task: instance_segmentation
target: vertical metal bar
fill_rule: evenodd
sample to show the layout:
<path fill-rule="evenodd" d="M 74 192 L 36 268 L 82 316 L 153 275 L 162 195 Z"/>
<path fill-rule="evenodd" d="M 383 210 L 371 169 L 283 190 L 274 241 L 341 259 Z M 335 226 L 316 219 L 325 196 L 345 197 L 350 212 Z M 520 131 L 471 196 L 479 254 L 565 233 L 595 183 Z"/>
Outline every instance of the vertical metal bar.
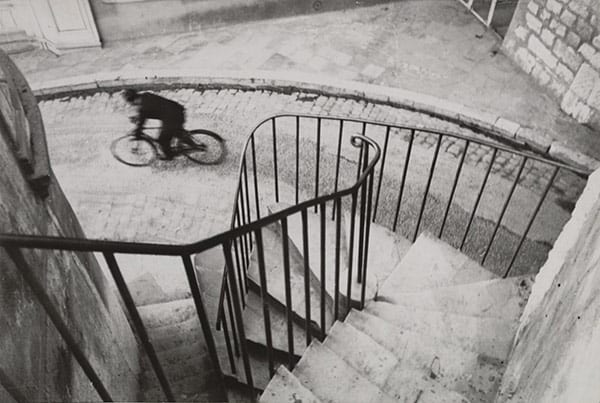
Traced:
<path fill-rule="evenodd" d="M 275 372 L 274 368 L 272 339 L 270 317 L 268 302 L 269 300 L 264 253 L 264 247 L 261 228 L 258 228 L 255 232 L 256 245 L 257 249 L 259 275 L 264 324 L 266 342 L 268 366 L 270 377 L 273 377 Z"/>
<path fill-rule="evenodd" d="M 113 400 L 111 396 L 79 346 L 71 333 L 68 325 L 64 322 L 54 304 L 46 292 L 42 284 L 40 284 L 36 276 L 31 269 L 20 250 L 12 247 L 5 247 L 5 249 L 17 267 L 19 272 L 23 277 L 46 312 L 52 322 L 67 345 L 69 350 L 75 357 L 84 372 L 103 401 L 112 402 Z"/>
<path fill-rule="evenodd" d="M 402 198 L 405 185 L 406 177 L 410 160 L 415 133 L 415 129 L 411 129 L 411 132 L 403 169 L 402 180 L 398 198 L 398 202 L 396 208 L 393 226 L 393 231 L 396 231 L 397 223 L 398 221 Z"/>
<path fill-rule="evenodd" d="M 232 374 L 236 374 L 237 372 L 235 361 L 233 354 L 227 321 L 224 318 L 223 323 L 223 330 L 226 346 L 228 357 L 229 363 L 231 370 Z M 239 356 L 239 353 L 235 355 Z"/>
<path fill-rule="evenodd" d="M 301 210 L 302 230 L 303 247 L 304 269 L 304 281 L 305 295 L 309 296 L 309 298 L 305 298 L 305 329 L 307 346 L 311 344 L 312 338 L 310 326 L 311 320 L 310 288 L 310 282 L 311 272 L 309 262 L 308 226 L 307 212 L 306 208 Z"/>
<path fill-rule="evenodd" d="M 244 159 L 244 182 L 245 196 L 246 216 L 247 222 L 252 222 L 251 212 L 250 205 L 250 200 L 248 182 L 248 177 L 247 170 L 246 159 Z M 246 267 L 249 263 L 249 253 L 251 249 L 252 241 L 252 237 L 251 232 L 243 236 L 245 247 L 247 260 L 245 261 Z"/>
<path fill-rule="evenodd" d="M 278 169 L 277 150 L 276 127 L 276 119 L 274 116 L 271 120 L 272 122 L 272 126 L 273 148 L 273 162 L 274 176 L 275 196 L 275 200 L 278 204 L 279 200 L 279 192 Z"/>
<path fill-rule="evenodd" d="M 242 301 L 242 304 L 245 309 L 245 305 L 246 307 L 245 300 L 245 295 L 247 292 L 247 281 L 245 281 L 247 276 L 245 268 L 240 263 L 239 253 L 238 248 L 238 240 L 234 239 L 233 243 L 234 249 L 236 269 L 237 269 L 238 284 Z"/>
<path fill-rule="evenodd" d="M 339 132 L 337 148 L 336 161 L 335 175 L 334 192 L 335 194 L 337 192 L 339 184 L 339 173 L 340 167 L 341 149 L 343 133 L 343 127 L 344 121 L 339 119 L 340 126 L 339 127 Z M 335 213 L 336 206 L 334 202 L 332 214 L 332 220 Z M 341 208 L 341 204 L 337 207 Z"/>
<path fill-rule="evenodd" d="M 351 209 L 350 229 L 349 252 L 348 256 L 347 293 L 346 292 L 347 300 L 347 311 L 349 312 L 351 307 L 350 300 L 351 302 L 352 286 L 352 276 L 354 253 L 354 245 L 355 229 L 357 197 L 357 192 L 353 192 L 351 198 L 352 196 Z"/>
<path fill-rule="evenodd" d="M 341 247 L 341 217 L 342 201 L 340 197 L 334 201 L 334 205 L 338 204 L 335 212 L 336 216 L 336 224 L 335 255 L 335 280 L 334 303 L 334 320 L 337 320 L 339 316 L 339 311 L 338 304 L 339 306 L 340 283 L 340 269 L 341 261 L 340 263 Z"/>
<path fill-rule="evenodd" d="M 295 203 L 298 204 L 299 202 L 299 164 L 300 134 L 300 117 L 296 115 L 296 136 L 295 141 L 296 151 L 295 179 Z"/>
<path fill-rule="evenodd" d="M 317 198 L 319 193 L 320 166 L 320 154 L 321 132 L 321 119 L 319 116 L 317 119 L 317 133 L 316 154 L 316 158 L 315 181 L 315 198 Z M 314 208 L 316 213 L 317 211 L 317 205 L 316 204 Z"/>
<path fill-rule="evenodd" d="M 483 265 L 487 257 L 491 247 L 506 211 L 519 180 L 521 174 L 528 159 L 527 157 L 523 157 L 523 159 L 519 167 L 518 171 L 512 184 L 508 195 L 504 202 L 500 215 L 496 223 L 490 240 L 485 250 L 484 254 L 482 258 L 481 263 Z"/>
<path fill-rule="evenodd" d="M 459 250 L 462 251 L 469 231 L 473 220 L 484 190 L 497 154 L 498 150 L 497 148 L 493 148 L 493 151 L 491 159 L 486 171 L 483 181 L 481 185 L 477 196 L 476 201 L 470 215 L 469 220 L 460 245 Z"/>
<path fill-rule="evenodd" d="M 292 301 L 291 286 L 290 265 L 289 247 L 288 228 L 287 218 L 283 217 L 281 220 L 282 236 L 282 246 L 284 269 L 284 281 L 285 289 L 286 311 L 287 332 L 288 340 L 288 369 L 292 369 L 295 365 L 294 352 L 293 321 Z M 304 297 L 310 299 L 310 295 Z"/>
<path fill-rule="evenodd" d="M 363 182 L 363 184 L 361 184 L 360 191 L 361 198 L 360 202 L 359 235 L 357 275 L 357 280 L 360 284 L 363 280 L 364 245 L 365 240 L 364 238 L 366 211 L 366 202 L 367 190 L 366 183 Z M 368 146 L 363 141 L 361 149 L 361 155 L 363 155 L 363 162 L 364 168 L 365 170 L 368 164 L 367 160 L 368 156 Z"/>
<path fill-rule="evenodd" d="M 520 239 L 517 247 L 514 252 L 503 276 L 503 278 L 508 277 L 513 265 L 520 250 L 542 205 L 546 198 L 548 193 L 552 186 L 559 171 L 559 167 L 554 167 L 554 170 L 550 179 L 544 190 L 542 195 L 539 200 L 523 234 Z"/>
<path fill-rule="evenodd" d="M 455 193 L 460 175 L 468 149 L 470 144 L 470 140 L 466 140 L 465 147 L 461 156 L 454 179 L 450 195 L 447 204 L 445 208 L 444 214 L 442 222 L 440 229 L 438 233 L 438 238 L 441 238 L 442 236 L 445 225 L 449 212 L 450 207 Z"/>
<path fill-rule="evenodd" d="M 379 171 L 379 177 L 376 195 L 375 203 L 372 220 L 375 221 L 378 207 L 382 182 L 383 177 L 384 173 L 386 159 L 388 144 L 391 126 L 386 126 L 386 131 L 383 150 L 380 170 Z"/>
<path fill-rule="evenodd" d="M 225 288 L 225 293 L 228 311 L 229 312 L 232 332 L 235 355 L 239 357 L 240 353 L 237 338 L 237 334 L 235 320 L 233 315 L 233 311 L 231 297 L 231 290 L 230 292 L 231 284 L 227 281 Z M 225 313 L 223 315 L 223 322 L 226 323 Z"/>
<path fill-rule="evenodd" d="M 361 147 L 360 149 L 358 161 L 358 165 L 356 177 L 356 180 L 358 180 L 363 170 L 362 163 L 364 159 L 363 156 L 364 151 L 364 147 Z M 366 131 L 366 122 L 362 123 L 361 135 L 365 137 Z"/>
<path fill-rule="evenodd" d="M 190 287 L 197 314 L 202 328 L 205 340 L 209 354 L 213 362 L 214 367 L 218 374 L 222 375 L 220 364 L 215 342 L 214 341 L 208 318 L 201 295 L 192 261 L 190 255 L 181 255 Z"/>
<path fill-rule="evenodd" d="M 325 318 L 326 307 L 325 303 L 326 299 L 326 258 L 325 260 L 326 252 L 326 214 L 325 210 L 326 206 L 325 201 L 320 204 L 320 276 L 320 320 L 322 337 L 324 338 L 326 334 L 326 316 Z"/>
<path fill-rule="evenodd" d="M 370 238 L 371 214 L 373 194 L 374 172 L 371 172 L 369 176 L 368 183 L 367 210 L 366 224 L 365 247 L 364 257 L 363 272 L 363 279 L 364 279 L 361 290 L 361 307 L 363 310 L 365 305 L 366 291 L 367 276 L 368 264 L 369 248 Z"/>
<path fill-rule="evenodd" d="M 233 288 L 231 293 L 234 312 L 238 329 L 240 348 L 242 355 L 247 384 L 250 388 L 254 388 L 254 386 L 247 348 L 246 341 L 245 332 L 243 324 L 243 318 L 240 301 L 236 288 Z M 226 261 L 227 270 L 230 277 L 235 276 L 231 251 L 231 245 L 230 241 L 226 241 L 223 245 L 223 249 Z"/>
<path fill-rule="evenodd" d="M 260 219 L 261 215 L 260 214 L 260 209 L 258 187 L 257 171 L 257 167 L 255 145 L 255 136 L 253 132 L 251 139 L 251 147 L 253 166 L 253 172 L 254 190 L 256 214 L 256 219 Z"/>
<path fill-rule="evenodd" d="M 159 382 L 168 401 L 176 401 L 154 348 L 150 340 L 149 336 L 137 309 L 134 301 L 123 277 L 113 253 L 104 252 L 103 255 L 119 292 L 128 311 L 134 326 L 140 339 L 142 346 L 146 352 Z"/>
<path fill-rule="evenodd" d="M 430 167 L 429 174 L 424 194 L 421 206 L 420 207 L 418 218 L 415 230 L 412 239 L 413 243 L 416 240 L 424 212 L 427 200 L 427 197 L 433 177 L 441 143 L 442 135 L 440 134 L 437 139 L 436 147 L 434 153 L 433 159 Z"/>

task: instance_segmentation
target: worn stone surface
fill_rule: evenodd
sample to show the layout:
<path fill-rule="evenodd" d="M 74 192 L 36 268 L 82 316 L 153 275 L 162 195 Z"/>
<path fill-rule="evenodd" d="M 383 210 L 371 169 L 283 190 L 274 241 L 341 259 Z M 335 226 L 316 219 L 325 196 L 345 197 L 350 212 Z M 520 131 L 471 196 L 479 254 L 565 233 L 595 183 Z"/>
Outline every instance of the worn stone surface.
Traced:
<path fill-rule="evenodd" d="M 600 381 L 600 367 L 594 357 L 600 352 L 598 308 L 600 304 L 598 289 L 600 285 L 598 270 L 599 254 L 599 227 L 596 218 L 600 208 L 600 176 L 597 170 L 590 178 L 589 184 L 577 204 L 572 216 L 551 252 L 548 260 L 538 275 L 525 311 L 503 381 L 499 401 L 530 401 L 534 402 L 555 401 L 597 401 L 600 396 L 597 386 Z"/>
<path fill-rule="evenodd" d="M 63 252 L 23 249 L 22 253 L 25 263 L 16 260 L 3 247 L 0 253 L 3 268 L 0 276 L 0 293 L 2 300 L 0 314 L 3 330 L 0 336 L 0 357 L 3 372 L 26 401 L 85 401 L 100 400 L 98 395 L 20 272 L 30 271 L 48 297 L 110 394 L 114 400 L 138 400 L 139 348 L 113 284 L 102 270 L 92 254 L 80 252 Z M 48 197 L 44 198 L 33 190 L 24 171 L 17 160 L 17 152 L 13 136 L 29 136 L 15 124 L 16 133 L 1 132 L 0 137 L 0 233 L 55 236 L 80 238 L 84 236 L 76 217 L 55 176 L 50 172 Z M 23 101 L 18 96 L 11 108 L 13 113 L 22 105 Z M 45 155 L 33 155 L 33 158 L 43 158 Z M 30 108 L 28 118 L 34 113 Z M 3 109 L 2 114 L 11 110 Z"/>

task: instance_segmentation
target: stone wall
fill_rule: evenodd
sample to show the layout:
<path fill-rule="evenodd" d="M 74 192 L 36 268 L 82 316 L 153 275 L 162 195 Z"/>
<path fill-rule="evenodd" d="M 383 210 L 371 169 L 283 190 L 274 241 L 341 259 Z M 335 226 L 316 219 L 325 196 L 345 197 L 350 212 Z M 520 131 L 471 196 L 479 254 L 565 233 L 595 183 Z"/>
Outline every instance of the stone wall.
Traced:
<path fill-rule="evenodd" d="M 499 402 L 561 402 L 596 403 L 600 401 L 600 333 L 600 220 L 600 169 L 592 174 L 569 220 L 553 247 L 546 262 L 538 274 L 522 318 L 520 326 L 502 383 Z"/>
<path fill-rule="evenodd" d="M 520 0 L 512 22 L 503 44 L 505 50 L 527 73 L 532 75 L 541 85 L 552 91 L 559 101 L 563 110 L 581 123 L 600 129 L 600 34 L 599 30 L 600 0 Z"/>
<path fill-rule="evenodd" d="M 308 15 L 312 13 L 384 3 L 394 0 L 364 0 L 360 1 L 350 0 L 90 0 L 101 40 L 107 42 L 161 34 L 196 31 L 207 26 L 297 15 Z"/>
<path fill-rule="evenodd" d="M 0 401 L 11 401 L 16 396 L 26 401 L 96 401 L 100 399 L 23 276 L 24 270 L 30 270 L 66 323 L 76 341 L 115 400 L 136 401 L 138 390 L 139 360 L 139 348 L 121 304 L 105 274 L 92 254 L 21 249 L 22 259 L 0 246 L 0 359 Z M 32 181 L 32 172 L 36 159 L 47 159 L 43 147 L 24 147 L 30 151 L 22 153 L 23 145 L 42 144 L 39 140 L 45 136 L 39 112 L 30 89 L 18 85 L 25 81 L 10 59 L 2 54 L 0 60 L 0 233 L 32 234 L 71 237 L 84 237 L 83 232 L 51 169 L 47 166 L 46 179 L 42 184 Z"/>

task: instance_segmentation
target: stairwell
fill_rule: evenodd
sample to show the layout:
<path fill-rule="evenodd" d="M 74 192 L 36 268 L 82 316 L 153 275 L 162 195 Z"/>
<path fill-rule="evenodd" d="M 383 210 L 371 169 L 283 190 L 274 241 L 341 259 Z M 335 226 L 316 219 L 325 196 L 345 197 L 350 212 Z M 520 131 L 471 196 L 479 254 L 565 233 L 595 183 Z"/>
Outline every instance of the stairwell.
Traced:
<path fill-rule="evenodd" d="M 170 298 L 155 287 L 149 287 L 150 280 L 142 275 L 132 286 L 132 290 L 154 289 L 150 296 L 137 295 L 144 305 L 139 309 L 178 401 L 250 401 L 259 394 L 262 402 L 330 401 L 335 402 L 489 402 L 494 401 L 522 311 L 528 296 L 532 279 L 524 276 L 501 279 L 444 242 L 426 233 L 421 234 L 414 244 L 381 226 L 373 223 L 371 228 L 368 281 L 372 283 L 364 311 L 351 307 L 347 316 L 333 320 L 333 298 L 328 292 L 325 304 L 327 337 L 323 338 L 320 327 L 319 272 L 313 269 L 319 259 L 311 260 L 310 285 L 311 297 L 309 326 L 307 326 L 304 293 L 303 244 L 291 219 L 288 240 L 291 265 L 291 290 L 293 310 L 293 360 L 288 355 L 289 340 L 286 318 L 281 249 L 283 240 L 280 226 L 272 225 L 263 229 L 268 276 L 268 300 L 276 374 L 271 380 L 267 358 L 263 309 L 258 277 L 256 250 L 252 255 L 248 273 L 249 284 L 244 299 L 244 326 L 255 389 L 250 391 L 243 386 L 245 376 L 241 356 L 231 365 L 223 332 L 215 328 L 224 260 L 221 253 L 212 250 L 196 256 L 195 262 L 203 300 L 212 324 L 222 369 L 226 375 L 225 383 L 213 369 L 190 293 L 172 292 Z M 162 400 L 162 393 L 151 369 L 145 365 L 142 401 Z M 344 214 L 341 257 L 348 260 L 349 214 Z M 309 252 L 320 245 L 320 236 L 314 233 L 310 238 Z M 308 213 L 309 228 L 317 228 L 319 214 Z M 334 239 L 335 227 L 329 226 L 326 233 L 327 239 Z M 342 313 L 349 308 L 340 303 Z M 272 206 L 272 212 L 285 206 Z M 311 341 L 307 343 L 307 328 Z M 326 279 L 327 289 L 332 280 Z M 239 351 L 239 346 L 228 347 Z"/>
<path fill-rule="evenodd" d="M 308 401 L 321 402 L 382 402 L 386 401 L 419 402 L 487 402 L 494 401 L 522 311 L 529 293 L 532 279 L 526 276 L 501 279 L 437 238 L 423 233 L 390 272 L 379 276 L 380 288 L 374 298 L 367 303 L 363 311 L 352 309 L 344 320 L 336 322 L 323 342 L 314 339 L 292 371 L 281 365 L 261 396 L 260 402 Z M 378 228 L 371 239 L 372 245 L 406 243 L 397 235 Z M 387 272 L 387 267 L 371 266 L 369 270 Z"/>

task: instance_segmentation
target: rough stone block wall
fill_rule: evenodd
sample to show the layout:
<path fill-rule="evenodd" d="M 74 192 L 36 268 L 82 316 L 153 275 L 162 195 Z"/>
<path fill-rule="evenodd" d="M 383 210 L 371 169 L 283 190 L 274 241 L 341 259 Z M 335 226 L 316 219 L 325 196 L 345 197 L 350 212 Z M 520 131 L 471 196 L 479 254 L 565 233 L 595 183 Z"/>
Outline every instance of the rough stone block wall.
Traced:
<path fill-rule="evenodd" d="M 600 0 L 520 0 L 512 22 L 503 44 L 505 50 L 523 70 L 534 77 L 540 84 L 553 92 L 558 99 L 563 110 L 581 123 L 600 130 L 600 31 L 599 27 L 600 9 Z"/>
<path fill-rule="evenodd" d="M 556 241 L 544 265 L 537 276 L 520 323 L 519 330 L 502 381 L 497 403 L 519 402 L 536 403 L 561 402 L 594 403 L 600 401 L 600 308 L 600 210 L 600 170 L 596 170 L 590 177 L 584 191 L 579 199 L 570 219 Z"/>
<path fill-rule="evenodd" d="M 139 347 L 121 305 L 110 283 L 92 254 L 22 249 L 23 258 L 49 297 L 114 399 L 121 401 L 136 401 L 139 385 Z M 24 264 L 14 260 L 5 248 L 0 246 L 0 402 L 11 402 L 15 393 L 25 401 L 99 401 L 99 397 L 22 275 Z M 47 192 L 40 193 L 30 182 L 27 168 L 16 154 L 22 138 L 28 139 L 44 134 L 41 122 L 30 121 L 36 115 L 23 106 L 23 96 L 33 97 L 31 91 L 15 92 L 12 77 L 16 68 L 5 61 L 0 64 L 0 163 L 0 233 L 11 233 L 82 237 L 83 232 L 53 173 L 49 172 L 49 183 Z"/>

